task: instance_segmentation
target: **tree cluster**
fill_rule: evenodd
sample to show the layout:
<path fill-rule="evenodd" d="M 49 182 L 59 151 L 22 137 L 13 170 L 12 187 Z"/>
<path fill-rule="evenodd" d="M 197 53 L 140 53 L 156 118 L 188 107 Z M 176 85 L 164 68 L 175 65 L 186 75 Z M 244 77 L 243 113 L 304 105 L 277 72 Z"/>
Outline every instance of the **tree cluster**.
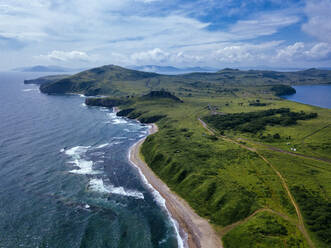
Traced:
<path fill-rule="evenodd" d="M 259 131 L 265 130 L 266 125 L 279 125 L 284 126 L 295 125 L 297 122 L 297 120 L 305 120 L 314 118 L 318 117 L 316 113 L 295 112 L 291 112 L 289 108 L 282 108 L 278 109 L 272 109 L 261 111 L 252 112 L 244 113 L 238 113 L 223 115 L 213 115 L 204 117 L 204 120 L 220 131 L 229 130 L 234 130 L 244 132 L 256 133 Z"/>

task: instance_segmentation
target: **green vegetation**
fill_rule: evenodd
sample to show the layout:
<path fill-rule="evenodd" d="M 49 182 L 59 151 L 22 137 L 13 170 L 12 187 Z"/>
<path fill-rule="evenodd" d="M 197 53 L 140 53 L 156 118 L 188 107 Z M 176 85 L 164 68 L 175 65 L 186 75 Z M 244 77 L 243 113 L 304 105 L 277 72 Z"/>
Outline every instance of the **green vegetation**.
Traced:
<path fill-rule="evenodd" d="M 281 153 L 276 153 L 265 150 L 261 150 L 262 154 L 275 166 L 286 179 L 291 191 L 301 210 L 305 221 L 306 226 L 311 233 L 311 235 L 316 244 L 316 247 L 330 247 L 330 208 L 331 204 L 330 200 L 331 190 L 331 163 L 320 162 L 310 159 L 296 157 Z"/>
<path fill-rule="evenodd" d="M 310 84 L 322 84 L 331 83 L 331 71 L 314 69 L 310 70 L 295 72 L 283 72 L 263 71 L 253 70 L 245 71 L 225 69 L 215 73 L 194 73 L 172 76 L 138 71 L 126 69 L 118 66 L 110 65 L 88 70 L 60 80 L 51 80 L 41 85 L 40 89 L 44 93 L 78 93 L 90 96 L 102 95 L 121 96 L 133 96 L 147 94 L 151 91 L 158 91 L 165 89 L 170 92 L 176 92 L 180 96 L 195 96 L 204 93 L 235 96 L 242 87 L 259 86 L 261 91 L 267 91 L 276 95 L 287 93 L 294 89 L 287 85 Z"/>
<path fill-rule="evenodd" d="M 178 102 L 182 102 L 182 100 L 177 97 L 169 92 L 168 92 L 164 90 L 159 90 L 161 91 L 152 91 L 146 95 L 143 96 L 143 98 L 148 99 L 153 99 L 166 98 L 171 99 Z"/>
<path fill-rule="evenodd" d="M 240 247 L 244 248 L 253 247 L 263 247 L 267 248 L 274 247 L 272 248 L 280 247 L 278 248 L 287 247 L 309 247 L 304 238 L 301 234 L 296 228 L 296 226 L 292 224 L 288 221 L 272 213 L 267 212 L 263 212 L 258 214 L 248 221 L 248 222 L 241 225 L 228 233 L 223 239 L 225 247 L 234 248 Z"/>
<path fill-rule="evenodd" d="M 302 209 L 303 212 L 307 221 L 307 223 L 311 231 L 315 232 L 318 237 L 327 244 L 331 246 L 331 235 L 330 237 L 331 229 L 331 201 L 319 197 L 319 192 L 310 192 L 303 186 L 293 186 L 293 193 Z M 318 171 L 312 170 L 312 173 L 318 173 Z"/>
<path fill-rule="evenodd" d="M 203 118 L 206 122 L 210 123 L 210 125 L 220 131 L 232 129 L 243 132 L 257 133 L 259 131 L 264 130 L 267 125 L 279 125 L 284 126 L 295 125 L 297 122 L 297 120 L 305 120 L 315 118 L 317 117 L 317 113 L 311 113 L 307 114 L 303 111 L 299 112 L 292 112 L 287 108 L 282 108 L 278 109 L 272 109 L 261 111 L 244 113 L 240 113 L 221 115 L 213 115 L 207 116 Z M 279 134 L 275 136 L 279 138 Z"/>
<path fill-rule="evenodd" d="M 85 100 L 85 104 L 91 106 L 96 106 L 107 107 L 109 108 L 121 105 L 126 104 L 130 102 L 129 100 L 113 98 L 107 97 L 103 97 L 105 98 L 86 98 Z"/>
<path fill-rule="evenodd" d="M 226 248 L 231 247 L 309 247 L 310 238 L 317 247 L 330 247 L 330 236 L 331 160 L 331 111 L 282 99 L 277 96 L 289 92 L 292 88 L 288 85 L 331 83 L 331 72 L 313 69 L 299 72 L 245 71 L 225 69 L 215 73 L 193 73 L 182 75 L 170 76 L 134 71 L 115 66 L 105 66 L 83 72 L 65 79 L 47 83 L 41 86 L 42 93 L 78 93 L 92 95 L 105 95 L 110 96 L 105 98 L 87 98 L 87 104 L 110 107 L 117 106 L 122 110 L 116 114 L 146 122 L 156 122 L 160 131 L 148 137 L 142 147 L 141 154 L 154 172 L 193 207 L 198 214 L 209 219 L 223 239 Z M 301 222 L 279 175 L 283 177 L 285 182 L 301 211 L 305 226 Z M 197 118 L 202 118 L 213 128 L 218 130 L 223 136 L 216 136 L 202 126 Z M 224 231 L 237 221 L 241 221 L 236 227 L 228 232 Z M 302 231 L 308 229 L 308 234 Z"/>
<path fill-rule="evenodd" d="M 260 102 L 260 101 L 258 98 L 257 100 L 250 102 L 249 101 L 249 106 L 266 106 L 269 104 L 265 103 Z"/>
<path fill-rule="evenodd" d="M 218 146 L 208 136 L 199 138 L 194 136 L 191 130 L 184 131 L 178 130 L 173 127 L 164 133 L 161 131 L 154 136 L 148 137 L 143 146 L 142 151 L 147 162 L 151 167 L 171 188 L 187 198 L 192 206 L 198 211 L 200 215 L 208 217 L 213 223 L 221 225 L 226 225 L 247 216 L 260 207 L 256 201 L 260 194 L 263 196 L 268 193 L 264 191 L 263 187 L 255 186 L 259 193 L 259 195 L 250 189 L 250 185 L 235 178 L 230 178 L 232 173 L 243 173 L 251 183 L 259 183 L 258 179 L 250 178 L 249 173 L 249 169 L 254 162 L 260 164 L 255 155 L 245 151 L 240 150 L 235 147 L 229 147 L 225 144 Z M 231 163 L 237 163 L 231 168 Z M 211 153 L 216 153 L 212 157 Z M 233 154 L 237 154 L 234 159 Z M 162 153 L 158 151 L 162 149 Z"/>
<path fill-rule="evenodd" d="M 296 90 L 290 86 L 286 85 L 276 85 L 271 88 L 271 91 L 275 92 L 276 97 L 277 96 L 288 95 L 295 94 L 296 92 Z"/>
<path fill-rule="evenodd" d="M 115 114 L 118 116 L 127 116 L 136 109 L 132 108 L 128 108 L 126 109 L 121 110 Z"/>
<path fill-rule="evenodd" d="M 24 84 L 35 84 L 42 85 L 40 84 L 52 83 L 61 80 L 70 76 L 71 75 L 53 75 L 49 76 L 41 77 L 37 79 L 28 80 L 24 80 Z"/>

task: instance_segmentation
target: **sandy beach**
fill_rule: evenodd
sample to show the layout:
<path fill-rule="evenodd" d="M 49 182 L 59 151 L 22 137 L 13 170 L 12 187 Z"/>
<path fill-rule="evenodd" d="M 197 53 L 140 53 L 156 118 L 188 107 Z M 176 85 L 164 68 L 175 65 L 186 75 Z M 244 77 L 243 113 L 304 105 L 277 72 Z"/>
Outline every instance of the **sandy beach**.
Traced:
<path fill-rule="evenodd" d="M 171 215 L 178 223 L 180 227 L 180 234 L 183 239 L 186 239 L 186 245 L 190 248 L 219 248 L 223 247 L 222 242 L 207 220 L 198 216 L 190 206 L 180 197 L 169 189 L 167 185 L 159 179 L 144 161 L 140 158 L 140 148 L 145 139 L 144 138 L 132 146 L 129 152 L 129 159 L 135 166 L 139 168 L 147 180 L 160 194 L 166 201 L 166 206 Z M 150 135 L 158 131 L 157 125 L 153 124 L 150 129 Z"/>

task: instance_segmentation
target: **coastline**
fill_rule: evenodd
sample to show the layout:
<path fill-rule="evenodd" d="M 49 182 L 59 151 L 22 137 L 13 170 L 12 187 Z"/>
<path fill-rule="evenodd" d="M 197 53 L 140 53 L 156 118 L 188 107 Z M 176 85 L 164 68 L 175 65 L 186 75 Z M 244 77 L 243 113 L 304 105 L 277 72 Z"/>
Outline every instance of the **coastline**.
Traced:
<path fill-rule="evenodd" d="M 207 220 L 197 215 L 187 202 L 170 190 L 166 184 L 160 179 L 140 157 L 140 150 L 141 146 L 147 137 L 145 137 L 137 142 L 130 148 L 128 156 L 129 160 L 139 171 L 147 181 L 162 197 L 165 201 L 165 206 L 170 215 L 179 225 L 179 233 L 184 243 L 184 247 L 195 248 L 223 248 L 222 242 L 212 227 Z M 149 133 L 149 135 L 156 133 L 158 131 L 158 127 L 154 124 L 152 124 Z"/>

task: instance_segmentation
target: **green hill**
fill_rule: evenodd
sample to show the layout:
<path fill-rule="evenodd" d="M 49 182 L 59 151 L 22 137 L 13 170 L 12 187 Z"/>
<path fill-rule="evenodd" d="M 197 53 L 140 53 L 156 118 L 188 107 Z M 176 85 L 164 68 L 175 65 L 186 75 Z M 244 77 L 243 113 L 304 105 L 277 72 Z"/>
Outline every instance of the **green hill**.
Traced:
<path fill-rule="evenodd" d="M 73 76 L 43 84 L 40 88 L 43 93 L 83 93 L 87 95 L 114 94 L 118 94 L 125 93 L 120 91 L 119 87 L 117 87 L 112 83 L 117 82 L 126 82 L 143 80 L 147 80 L 154 77 L 159 75 L 155 73 L 143 72 L 132 70 L 127 69 L 117 66 L 109 65 L 84 71 Z"/>
<path fill-rule="evenodd" d="M 163 89 L 182 95 L 194 95 L 197 93 L 220 92 L 237 90 L 238 87 L 258 87 L 265 86 L 268 91 L 271 86 L 282 85 L 321 84 L 331 84 L 331 71 L 313 69 L 295 72 L 285 72 L 263 71 L 252 70 L 248 71 L 241 71 L 237 69 L 224 69 L 215 73 L 192 73 L 172 76 L 140 71 L 132 70 L 113 65 L 109 65 L 84 71 L 75 75 L 58 80 L 51 80 L 41 85 L 40 89 L 44 93 L 78 93 L 90 96 L 99 95 L 110 95 L 114 96 L 137 95 L 147 94 L 151 91 L 155 91 Z"/>
<path fill-rule="evenodd" d="M 88 95 L 104 95 L 108 97 L 86 98 L 87 105 L 112 107 L 117 105 L 121 110 L 118 115 L 140 120 L 145 123 L 156 122 L 160 131 L 148 137 L 142 147 L 141 153 L 152 170 L 174 191 L 189 203 L 199 215 L 208 219 L 223 240 L 225 247 L 330 247 L 331 243 L 330 239 L 331 173 L 331 110 L 283 100 L 279 95 L 294 92 L 290 85 L 315 84 L 331 84 L 331 71 L 312 69 L 295 72 L 281 72 L 256 70 L 244 71 L 226 68 L 215 73 L 193 73 L 171 76 L 135 71 L 111 65 L 93 69 L 59 80 L 50 81 L 41 85 L 40 90 L 45 93 L 78 93 Z M 205 120 L 210 130 L 201 125 L 201 120 Z"/>
<path fill-rule="evenodd" d="M 70 76 L 71 75 L 53 75 L 49 76 L 41 77 L 40 78 L 29 80 L 24 80 L 24 84 L 37 84 L 39 85 L 48 83 L 58 81 Z"/>

